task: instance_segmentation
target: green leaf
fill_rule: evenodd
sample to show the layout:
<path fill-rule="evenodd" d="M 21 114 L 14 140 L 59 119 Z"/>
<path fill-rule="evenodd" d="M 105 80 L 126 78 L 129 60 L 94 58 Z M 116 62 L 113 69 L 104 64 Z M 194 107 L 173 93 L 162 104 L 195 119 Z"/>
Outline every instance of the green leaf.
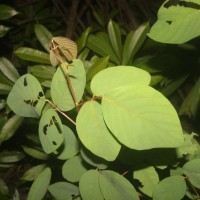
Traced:
<path fill-rule="evenodd" d="M 7 195 L 9 194 L 9 189 L 7 185 L 5 184 L 4 180 L 0 178 L 0 194 Z"/>
<path fill-rule="evenodd" d="M 79 144 L 74 134 L 71 129 L 64 125 L 63 126 L 64 142 L 64 147 L 62 151 L 58 157 L 57 158 L 62 160 L 66 160 L 75 156 L 79 151 Z"/>
<path fill-rule="evenodd" d="M 83 50 L 87 43 L 88 36 L 92 30 L 92 27 L 88 27 L 81 35 L 76 41 L 77 46 L 78 50 L 78 54 L 79 53 Z"/>
<path fill-rule="evenodd" d="M 78 187 L 70 183 L 66 182 L 56 182 L 58 183 L 51 184 L 48 189 L 51 194 L 57 199 L 55 200 L 68 200 L 77 199 L 72 197 L 75 197 L 79 195 L 79 191 Z"/>
<path fill-rule="evenodd" d="M 49 32 L 47 28 L 41 24 L 35 24 L 34 26 L 34 30 L 38 40 L 39 40 L 41 44 L 48 52 L 50 51 L 49 44 L 49 43 L 53 37 L 53 35 Z"/>
<path fill-rule="evenodd" d="M 116 54 L 118 58 L 120 63 L 121 63 L 122 49 L 121 33 L 119 28 L 118 24 L 111 20 L 110 20 L 108 24 L 108 33 L 110 41 L 114 51 Z"/>
<path fill-rule="evenodd" d="M 9 94 L 10 90 L 11 92 L 12 87 L 8 86 L 9 85 L 1 84 L 0 82 L 0 94 Z"/>
<path fill-rule="evenodd" d="M 0 38 L 1 38 L 6 35 L 9 30 L 11 30 L 11 28 L 3 25 L 0 25 Z"/>
<path fill-rule="evenodd" d="M 83 200 L 93 200 L 91 199 L 100 200 L 104 200 L 104 197 L 102 195 L 99 184 L 99 172 L 96 170 L 90 170 L 88 171 L 82 175 L 80 180 L 79 185 L 81 196 Z"/>
<path fill-rule="evenodd" d="M 1 143 L 7 140 L 12 137 L 21 124 L 22 124 L 23 118 L 19 116 L 16 115 L 14 116 L 7 120 L 7 121 L 2 128 L 0 132 L 0 143 Z"/>
<path fill-rule="evenodd" d="M 55 51 L 51 49 L 50 52 L 50 61 L 52 65 L 53 67 L 54 65 L 54 67 L 58 65 L 59 62 L 55 52 L 53 52 Z"/>
<path fill-rule="evenodd" d="M 140 85 L 140 84 L 144 85 L 148 85 L 150 82 L 150 74 L 147 72 L 138 68 L 130 66 L 118 66 L 116 67 L 112 67 L 105 69 L 100 72 L 92 79 L 91 84 L 91 89 L 93 93 L 97 96 L 101 96 L 110 91 L 116 88 L 123 87 L 129 85 Z"/>
<path fill-rule="evenodd" d="M 108 167 L 109 163 L 109 162 L 97 156 L 96 156 L 90 151 L 82 146 L 81 150 L 80 152 L 83 159 L 89 164 L 97 168 L 103 170 L 101 169 L 106 169 Z"/>
<path fill-rule="evenodd" d="M 53 152 L 59 148 L 63 142 L 64 138 L 63 130 L 63 126 L 59 116 L 55 110 L 53 109 L 48 109 L 42 116 L 39 123 L 39 136 L 42 147 L 45 152 L 45 153 L 49 154 Z"/>
<path fill-rule="evenodd" d="M 92 78 L 99 72 L 107 67 L 109 59 L 108 55 L 107 57 L 100 58 L 96 58 L 91 67 L 88 69 L 87 74 L 87 82 L 91 81 Z"/>
<path fill-rule="evenodd" d="M 133 176 L 134 178 L 139 180 L 141 182 L 142 186 L 141 188 L 140 186 L 140 190 L 147 195 L 151 197 L 152 197 L 153 193 L 153 191 L 155 187 L 159 181 L 159 177 L 156 171 L 155 172 L 155 168 L 151 166 L 147 166 L 149 167 L 143 168 L 133 172 Z"/>
<path fill-rule="evenodd" d="M 43 152 L 33 148 L 26 146 L 22 146 L 23 149 L 25 153 L 26 153 L 34 158 L 41 160 L 47 160 L 48 159 L 48 155 Z"/>
<path fill-rule="evenodd" d="M 156 200 L 178 200 L 182 199 L 185 195 L 186 191 L 186 184 L 184 178 L 184 177 L 176 175 L 177 176 L 172 176 L 164 179 L 157 185 L 156 186 L 153 193 L 153 199 Z"/>
<path fill-rule="evenodd" d="M 27 200 L 42 200 L 46 193 L 50 182 L 51 176 L 51 169 L 48 167 L 40 173 L 33 183 L 28 194 L 28 196 Z"/>
<path fill-rule="evenodd" d="M 186 42 L 200 35 L 200 23 L 195 23 L 200 20 L 200 13 L 198 9 L 192 8 L 189 7 L 176 5 L 176 6 L 165 7 L 164 3 L 160 8 L 158 12 L 158 18 L 157 22 L 153 25 L 148 36 L 152 39 L 156 41 L 164 43 L 177 44 L 181 44 Z M 167 3 L 168 1 L 164 2 Z"/>
<path fill-rule="evenodd" d="M 112 135 L 106 126 L 105 122 L 104 121 L 100 104 L 99 104 L 95 101 L 89 101 L 83 105 L 79 113 L 78 114 L 76 121 L 77 127 L 76 125 L 78 135 L 81 141 L 86 148 L 87 148 L 94 154 L 109 161 L 114 161 L 117 156 L 120 150 L 121 145 L 120 145 Z"/>
<path fill-rule="evenodd" d="M 12 89 L 7 99 L 7 102 L 9 106 L 17 115 L 25 117 L 31 117 L 38 118 L 40 115 L 43 108 L 45 104 L 45 97 L 41 86 L 37 79 L 33 76 L 29 74 L 25 74 L 18 79 Z"/>
<path fill-rule="evenodd" d="M 139 200 L 139 197 L 136 191 L 131 183 L 125 178 L 121 175 L 113 171 L 106 170 L 101 172 L 100 171 L 99 180 L 100 188 L 102 193 L 105 200 Z"/>
<path fill-rule="evenodd" d="M 130 64 L 131 60 L 138 51 L 144 42 L 144 41 L 146 38 L 146 36 L 149 31 L 149 23 L 145 23 L 141 25 L 135 30 L 137 31 L 131 31 L 126 37 L 125 42 L 123 48 L 122 64 L 125 65 Z"/>
<path fill-rule="evenodd" d="M 0 70 L 7 78 L 13 82 L 14 82 L 20 77 L 16 69 L 12 64 L 10 61 L 3 57 L 0 57 Z"/>
<path fill-rule="evenodd" d="M 29 73 L 30 73 L 36 77 L 39 78 L 46 79 L 44 80 L 48 79 L 51 80 L 56 70 L 55 68 L 49 65 L 50 66 L 44 65 L 35 65 L 33 66 L 29 66 L 28 69 Z"/>
<path fill-rule="evenodd" d="M 16 15 L 17 14 L 19 13 L 13 8 L 7 5 L 1 4 L 0 5 L 0 20 L 3 20 L 8 19 Z"/>
<path fill-rule="evenodd" d="M 168 100 L 160 93 L 154 89 L 148 86 L 142 85 L 138 85 L 134 86 L 129 86 L 118 88 L 109 92 L 105 94 L 102 100 L 102 107 L 104 119 L 106 124 L 111 131 L 118 140 L 126 146 L 130 148 L 138 150 L 142 150 L 154 148 L 172 148 L 181 146 L 183 142 L 183 137 L 182 130 L 178 116 L 174 108 Z"/>
<path fill-rule="evenodd" d="M 23 60 L 25 60 L 35 62 L 47 64 L 51 64 L 50 61 L 49 54 L 35 49 L 25 47 L 21 47 L 19 48 L 15 51 L 15 53 L 16 55 Z"/>
<path fill-rule="evenodd" d="M 15 189 L 15 192 L 13 196 L 12 200 L 20 200 L 20 196 L 18 191 L 19 190 Z"/>
<path fill-rule="evenodd" d="M 24 153 L 17 151 L 4 151 L 0 153 L 0 164 L 1 162 L 4 163 L 10 163 L 17 162 L 23 159 L 24 159 L 25 156 Z"/>
<path fill-rule="evenodd" d="M 110 42 L 109 37 L 106 33 L 100 32 L 95 35 L 91 35 L 88 37 L 88 41 L 87 46 L 93 51 L 99 55 L 105 57 L 109 55 L 110 60 L 117 64 L 120 64 L 117 57 L 114 52 Z"/>
<path fill-rule="evenodd" d="M 36 166 L 35 166 L 27 170 L 20 178 L 21 181 L 31 181 L 35 180 L 38 176 L 46 167 L 46 166 L 45 164 L 41 164 Z"/>
<path fill-rule="evenodd" d="M 67 67 L 67 63 L 65 63 L 60 67 L 59 67 L 53 77 L 51 87 L 51 94 L 53 102 L 57 105 L 60 110 L 67 111 L 72 109 L 76 106 L 75 105 L 71 92 L 70 92 L 66 77 L 64 72 L 66 67 Z M 77 99 L 77 103 L 81 101 L 84 91 L 86 82 L 86 78 L 85 71 L 82 61 L 78 59 L 76 59 L 68 66 L 68 70 L 71 82 L 75 95 Z"/>
<path fill-rule="evenodd" d="M 65 179 L 71 182 L 77 182 L 79 181 L 81 176 L 87 171 L 86 164 L 81 157 L 81 156 L 78 155 L 78 156 L 73 157 L 66 161 L 63 166 L 62 169 L 62 174 Z"/>
<path fill-rule="evenodd" d="M 187 96 L 183 102 L 179 111 L 179 115 L 186 115 L 190 117 L 191 118 L 195 118 L 198 113 L 199 109 L 200 97 L 200 95 L 198 94 L 200 86 L 200 78 L 199 78 Z"/>
<path fill-rule="evenodd" d="M 200 159 L 196 159 L 192 160 L 186 163 L 183 167 L 183 171 L 185 175 L 187 175 L 188 178 L 191 184 L 200 189 L 200 167 L 199 169 L 200 163 Z"/>

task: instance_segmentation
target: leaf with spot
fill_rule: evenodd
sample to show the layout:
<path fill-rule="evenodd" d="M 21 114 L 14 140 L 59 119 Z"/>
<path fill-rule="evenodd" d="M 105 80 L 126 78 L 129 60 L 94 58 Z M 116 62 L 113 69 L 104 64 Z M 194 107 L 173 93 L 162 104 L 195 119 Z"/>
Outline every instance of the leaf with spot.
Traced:
<path fill-rule="evenodd" d="M 40 84 L 38 80 L 33 76 L 29 74 L 24 74 L 26 75 L 21 76 L 16 82 L 8 96 L 7 102 L 9 106 L 16 114 L 20 116 L 27 117 L 39 118 L 40 115 L 43 108 L 45 104 L 45 98 L 44 93 Z"/>
<path fill-rule="evenodd" d="M 39 123 L 39 137 L 44 151 L 48 154 L 53 152 L 60 147 L 64 140 L 63 127 L 62 123 L 57 113 L 54 109 L 48 109 L 42 116 Z"/>

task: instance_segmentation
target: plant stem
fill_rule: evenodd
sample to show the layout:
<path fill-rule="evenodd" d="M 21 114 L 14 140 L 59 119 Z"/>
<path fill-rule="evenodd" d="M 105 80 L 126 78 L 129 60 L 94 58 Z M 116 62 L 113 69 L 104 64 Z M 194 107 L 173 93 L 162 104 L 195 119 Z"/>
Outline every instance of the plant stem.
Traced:
<path fill-rule="evenodd" d="M 65 65 L 61 65 L 62 69 L 64 72 L 66 76 L 67 81 L 69 88 L 70 91 L 74 101 L 77 111 L 78 113 L 79 109 L 77 99 L 73 88 L 72 85 L 69 75 L 68 66 Z M 61 56 L 60 55 L 58 50 L 53 41 L 52 40 L 53 47 L 55 48 L 53 48 L 55 52 L 55 53 L 59 59 L 61 63 L 62 64 L 64 64 L 64 62 Z"/>
<path fill-rule="evenodd" d="M 77 124 L 72 120 L 72 119 L 59 109 L 58 108 L 57 106 L 47 99 L 46 98 L 46 102 L 48 102 L 54 109 L 60 113 L 65 117 L 71 122 L 75 125 Z"/>

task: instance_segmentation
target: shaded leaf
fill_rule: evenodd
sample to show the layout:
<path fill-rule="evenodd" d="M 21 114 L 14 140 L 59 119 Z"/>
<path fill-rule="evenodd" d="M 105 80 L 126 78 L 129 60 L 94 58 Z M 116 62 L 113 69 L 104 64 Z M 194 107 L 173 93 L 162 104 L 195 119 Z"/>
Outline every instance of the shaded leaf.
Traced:
<path fill-rule="evenodd" d="M 0 38 L 1 38 L 6 35 L 9 30 L 11 30 L 11 28 L 3 25 L 0 25 Z"/>
<path fill-rule="evenodd" d="M 186 184 L 184 178 L 184 177 L 176 175 L 177 176 L 172 176 L 164 179 L 157 185 L 156 186 L 153 193 L 153 199 L 156 200 L 179 200 L 183 198 L 185 196 L 186 192 Z"/>
<path fill-rule="evenodd" d="M 34 30 L 38 40 L 39 40 L 41 44 L 48 52 L 50 51 L 49 44 L 49 43 L 53 37 L 53 35 L 49 32 L 47 28 L 41 24 L 35 24 L 34 26 Z"/>
<path fill-rule="evenodd" d="M 100 172 L 99 179 L 100 188 L 102 193 L 105 200 L 128 200 L 139 200 L 139 197 L 136 191 L 131 183 L 125 178 L 121 175 L 113 171 L 107 170 Z"/>
<path fill-rule="evenodd" d="M 21 160 L 25 157 L 24 153 L 17 151 L 4 151 L 0 153 L 0 162 L 5 163 L 10 163 L 17 162 Z"/>
<path fill-rule="evenodd" d="M 15 9 L 10 6 L 2 4 L 0 4 L 0 12 L 1 10 L 0 15 L 0 20 L 3 20 L 8 19 L 16 15 L 17 14 L 19 13 L 15 10 Z"/>
<path fill-rule="evenodd" d="M 101 190 L 99 184 L 99 172 L 95 170 L 89 170 L 81 176 L 80 180 L 79 185 L 81 196 L 83 200 L 93 200 L 91 199 L 100 200 L 104 200 L 104 198 L 101 192 Z"/>
<path fill-rule="evenodd" d="M 25 47 L 22 47 L 18 48 L 15 52 L 16 55 L 23 60 L 25 60 L 35 62 L 47 64 L 50 64 L 49 54 L 35 49 Z"/>
<path fill-rule="evenodd" d="M 50 182 L 51 176 L 51 169 L 48 167 L 40 173 L 31 186 L 30 190 L 28 194 L 27 200 L 42 200 L 46 193 Z"/>
<path fill-rule="evenodd" d="M 7 185 L 6 184 L 3 179 L 0 178 L 0 194 L 7 195 L 9 194 L 9 189 Z"/>
<path fill-rule="evenodd" d="M 0 82 L 0 93 L 3 94 L 9 94 L 10 90 L 11 92 L 12 87 L 8 86 L 9 85 L 1 84 Z"/>
<path fill-rule="evenodd" d="M 48 188 L 49 192 L 57 199 L 55 200 L 70 200 L 75 199 L 72 197 L 75 197 L 79 195 L 79 188 L 76 186 L 70 183 L 66 182 L 56 182 L 58 183 L 51 184 Z"/>

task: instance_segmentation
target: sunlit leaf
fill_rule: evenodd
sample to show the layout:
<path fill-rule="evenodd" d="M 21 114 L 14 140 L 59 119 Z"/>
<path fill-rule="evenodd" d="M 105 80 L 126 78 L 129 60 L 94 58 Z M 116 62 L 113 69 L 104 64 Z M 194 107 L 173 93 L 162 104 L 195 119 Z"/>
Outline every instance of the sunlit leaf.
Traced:
<path fill-rule="evenodd" d="M 63 126 L 59 116 L 55 110 L 53 109 L 48 109 L 42 116 L 39 123 L 39 135 L 40 141 L 42 145 L 44 151 L 48 154 L 53 152 L 60 147 L 60 146 L 63 142 L 64 141 Z"/>
<path fill-rule="evenodd" d="M 105 94 L 102 100 L 102 104 L 103 116 L 106 124 L 111 131 L 118 140 L 126 146 L 133 149 L 140 150 L 155 148 L 169 148 L 178 147 L 182 145 L 184 139 L 183 137 L 182 130 L 178 116 L 174 108 L 168 100 L 160 93 L 154 89 L 148 86 L 142 85 L 138 85 L 134 86 L 129 86 L 118 88 L 109 92 Z"/>
<path fill-rule="evenodd" d="M 80 139 L 84 146 L 87 148 L 94 154 L 109 161 L 114 161 L 117 156 L 120 150 L 121 145 L 119 144 L 110 132 L 106 125 L 104 121 L 100 104 L 99 104 L 95 101 L 89 101 L 83 105 L 77 117 L 76 121 L 77 127 L 77 131 Z"/>
<path fill-rule="evenodd" d="M 140 85 L 140 84 L 144 85 L 148 85 L 150 82 L 150 74 L 147 72 L 138 68 L 131 66 L 118 66 L 114 67 L 110 67 L 106 69 L 102 70 L 102 71 L 95 75 L 91 82 L 91 89 L 93 93 L 97 96 L 101 96 L 107 92 L 113 89 L 126 86 L 129 85 Z"/>
<path fill-rule="evenodd" d="M 81 101 L 84 91 L 86 82 L 86 78 L 85 71 L 82 61 L 78 59 L 74 60 L 69 67 L 67 63 L 65 63 L 59 67 L 53 77 L 51 87 L 51 94 L 53 102 L 58 106 L 61 110 L 66 111 L 73 109 L 75 107 L 75 103 L 68 85 L 67 79 L 65 74 L 66 72 L 65 68 L 67 67 L 68 69 L 69 75 L 71 82 L 77 101 L 77 103 Z"/>
<path fill-rule="evenodd" d="M 51 169 L 48 167 L 40 173 L 31 186 L 30 190 L 28 194 L 27 200 L 42 200 L 46 193 L 50 182 L 51 176 Z"/>
<path fill-rule="evenodd" d="M 177 44 L 181 44 L 186 42 L 200 35 L 200 23 L 195 23 L 200 20 L 200 13 L 198 9 L 185 6 L 175 5 L 167 7 L 163 4 L 160 8 L 158 12 L 158 19 L 154 25 L 152 27 L 148 36 L 154 40 L 164 43 Z M 168 2 L 167 0 L 165 3 Z"/>
<path fill-rule="evenodd" d="M 7 102 L 9 106 L 17 115 L 25 117 L 31 117 L 38 118 L 40 115 L 44 105 L 45 105 L 45 97 L 41 86 L 37 79 L 33 76 L 29 74 L 25 74 L 18 79 L 13 87 L 11 93 L 10 91 L 9 95 L 7 99 Z"/>

